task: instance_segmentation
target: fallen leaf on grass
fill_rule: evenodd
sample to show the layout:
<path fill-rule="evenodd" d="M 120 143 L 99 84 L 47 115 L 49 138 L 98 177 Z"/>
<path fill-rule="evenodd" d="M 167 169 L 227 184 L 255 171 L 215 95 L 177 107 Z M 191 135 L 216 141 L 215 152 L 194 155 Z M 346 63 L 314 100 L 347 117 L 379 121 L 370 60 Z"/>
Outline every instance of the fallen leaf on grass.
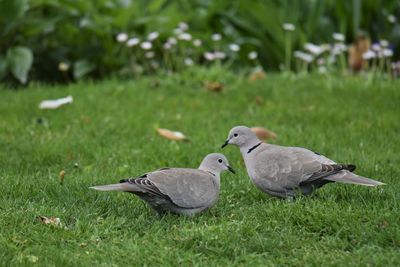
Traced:
<path fill-rule="evenodd" d="M 208 89 L 209 91 L 216 92 L 220 92 L 224 90 L 224 85 L 222 83 L 218 82 L 214 82 L 206 81 L 204 84 L 207 90 Z"/>
<path fill-rule="evenodd" d="M 255 97 L 255 101 L 257 105 L 262 105 L 264 101 L 263 97 L 258 95 Z"/>
<path fill-rule="evenodd" d="M 54 217 L 49 217 L 41 216 L 41 215 L 37 217 L 41 220 L 41 221 L 43 224 L 55 226 L 59 227 L 62 226 L 60 218 Z"/>
<path fill-rule="evenodd" d="M 249 75 L 248 79 L 251 81 L 262 80 L 266 78 L 266 73 L 262 70 L 257 70 L 253 72 Z"/>
<path fill-rule="evenodd" d="M 51 100 L 42 100 L 44 101 L 40 102 L 39 107 L 41 109 L 56 109 L 66 104 L 73 103 L 73 97 L 71 96 L 67 96 L 67 97 Z"/>
<path fill-rule="evenodd" d="M 256 126 L 257 127 L 252 127 L 251 130 L 254 134 L 255 133 L 260 140 L 265 140 L 263 141 L 270 139 L 277 139 L 277 134 L 265 128 Z"/>
<path fill-rule="evenodd" d="M 161 136 L 170 140 L 179 141 L 188 140 L 188 139 L 182 132 L 176 131 L 172 131 L 167 129 L 161 128 L 157 128 L 156 130 L 160 136 Z"/>
<path fill-rule="evenodd" d="M 61 170 L 59 173 L 59 179 L 61 184 L 63 184 L 66 173 L 66 171 L 65 170 Z"/>

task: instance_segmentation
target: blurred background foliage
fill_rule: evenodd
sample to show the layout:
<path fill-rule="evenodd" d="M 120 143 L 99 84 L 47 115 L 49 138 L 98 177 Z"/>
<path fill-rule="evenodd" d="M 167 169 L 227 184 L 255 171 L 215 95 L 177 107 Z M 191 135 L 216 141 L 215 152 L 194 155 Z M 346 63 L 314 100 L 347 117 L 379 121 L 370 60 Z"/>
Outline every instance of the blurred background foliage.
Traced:
<path fill-rule="evenodd" d="M 255 65 L 247 57 L 248 53 L 254 50 L 258 52 L 259 63 L 267 70 L 278 70 L 285 60 L 285 32 L 282 28 L 282 24 L 287 22 L 296 25 L 291 41 L 294 49 L 303 47 L 305 42 L 322 43 L 332 43 L 332 33 L 337 32 L 344 34 L 347 43 L 351 43 L 361 30 L 368 34 L 373 42 L 382 39 L 388 40 L 393 47 L 397 57 L 399 52 L 397 48 L 400 43 L 400 26 L 399 22 L 400 0 L 256 0 L 252 1 L 246 0 L 199 0 L 195 1 L 173 0 L 0 0 L 0 80 L 25 84 L 29 80 L 41 80 L 49 82 L 67 82 L 85 77 L 100 78 L 112 75 L 131 77 L 130 66 L 133 57 L 140 57 L 125 46 L 116 41 L 116 36 L 122 32 L 144 39 L 150 32 L 158 31 L 160 37 L 152 43 L 160 65 L 165 64 L 165 55 L 161 54 L 163 40 L 167 40 L 180 22 L 185 22 L 190 26 L 189 31 L 193 36 L 203 41 L 203 45 L 198 49 L 198 55 L 215 48 L 210 40 L 212 33 L 220 33 L 222 37 L 221 44 L 235 43 L 241 46 L 237 58 L 229 63 L 232 68 Z M 60 72 L 60 63 L 65 63 L 65 70 Z M 201 63 L 205 60 L 199 57 L 195 63 Z M 183 52 L 177 57 L 185 57 Z"/>

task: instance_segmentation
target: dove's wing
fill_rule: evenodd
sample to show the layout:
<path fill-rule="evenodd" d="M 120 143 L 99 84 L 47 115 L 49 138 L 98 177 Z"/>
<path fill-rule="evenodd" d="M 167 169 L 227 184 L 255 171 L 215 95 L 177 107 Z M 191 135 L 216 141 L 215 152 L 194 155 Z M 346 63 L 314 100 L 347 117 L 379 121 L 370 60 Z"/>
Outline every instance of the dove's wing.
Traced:
<path fill-rule="evenodd" d="M 312 174 L 321 170 L 321 164 L 311 157 L 301 155 L 288 148 L 268 145 L 268 147 L 258 152 L 254 158 L 256 161 L 254 165 L 255 169 L 254 172 L 257 177 L 271 180 L 278 188 L 271 188 L 272 190 L 281 191 L 278 189 L 292 189 L 298 187 L 300 183 L 309 178 Z"/>
<path fill-rule="evenodd" d="M 334 162 L 323 156 L 303 148 L 268 145 L 266 146 L 255 155 L 256 162 L 255 167 L 255 172 L 258 177 L 264 177 L 271 180 L 281 187 L 287 189 L 293 189 L 304 183 L 311 183 L 319 179 L 335 174 L 344 169 L 351 168 L 350 165 L 335 164 Z"/>
<path fill-rule="evenodd" d="M 178 206 L 185 208 L 196 208 L 209 206 L 217 199 L 219 192 L 219 188 L 215 182 L 211 173 L 197 169 L 175 168 L 168 169 L 161 169 L 147 174 L 145 178 L 163 194 L 169 197 L 172 202 Z"/>

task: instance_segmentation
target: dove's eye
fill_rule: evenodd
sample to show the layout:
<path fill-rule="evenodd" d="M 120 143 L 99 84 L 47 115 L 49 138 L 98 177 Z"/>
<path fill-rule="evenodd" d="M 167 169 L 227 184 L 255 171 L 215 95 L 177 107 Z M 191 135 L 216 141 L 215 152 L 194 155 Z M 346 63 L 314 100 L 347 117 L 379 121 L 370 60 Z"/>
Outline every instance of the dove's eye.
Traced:
<path fill-rule="evenodd" d="M 237 137 L 239 135 L 236 133 L 234 133 L 234 137 Z"/>
<path fill-rule="evenodd" d="M 218 162 L 221 163 L 222 163 L 222 159 L 218 159 Z"/>

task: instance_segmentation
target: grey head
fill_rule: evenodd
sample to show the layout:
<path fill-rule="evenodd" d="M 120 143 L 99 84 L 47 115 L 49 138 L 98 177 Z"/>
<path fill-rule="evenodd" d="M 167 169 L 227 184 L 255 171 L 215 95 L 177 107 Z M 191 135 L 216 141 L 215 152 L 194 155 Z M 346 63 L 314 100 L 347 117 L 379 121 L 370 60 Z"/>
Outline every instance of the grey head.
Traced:
<path fill-rule="evenodd" d="M 228 135 L 228 137 L 224 144 L 223 143 L 222 148 L 230 144 L 238 146 L 240 148 L 249 148 L 260 143 L 261 142 L 256 135 L 256 134 L 251 131 L 251 129 L 245 126 L 234 126 L 230 131 Z"/>
<path fill-rule="evenodd" d="M 211 153 L 206 156 L 201 163 L 198 169 L 206 171 L 219 176 L 221 172 L 228 170 L 233 173 L 236 173 L 230 165 L 226 157 L 222 154 L 218 153 Z"/>

